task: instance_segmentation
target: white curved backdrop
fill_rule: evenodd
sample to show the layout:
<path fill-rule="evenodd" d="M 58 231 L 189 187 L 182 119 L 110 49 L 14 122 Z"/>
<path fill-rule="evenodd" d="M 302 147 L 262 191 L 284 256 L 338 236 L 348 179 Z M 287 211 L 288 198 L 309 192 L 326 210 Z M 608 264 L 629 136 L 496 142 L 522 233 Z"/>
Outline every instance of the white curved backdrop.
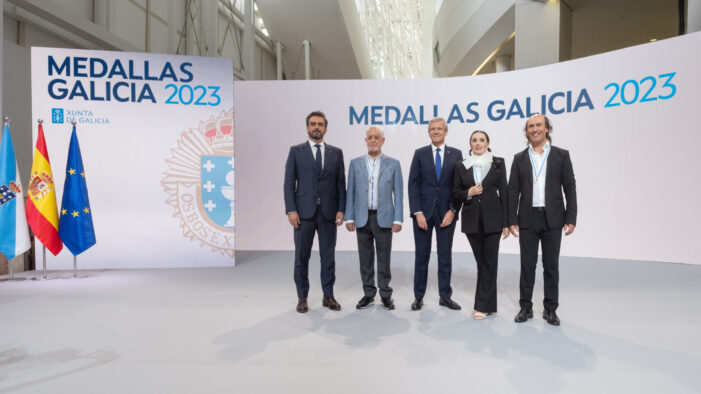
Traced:
<path fill-rule="evenodd" d="M 305 141 L 305 117 L 311 110 L 322 109 L 330 120 L 325 142 L 343 148 L 346 168 L 351 159 L 365 153 L 364 132 L 373 122 L 386 131 L 385 153 L 400 160 L 406 182 L 414 149 L 429 143 L 425 122 L 436 114 L 449 120 L 448 145 L 461 148 L 466 156 L 469 134 L 476 129 L 488 131 L 495 156 L 504 156 L 509 167 L 515 153 L 525 148 L 523 128 L 528 113 L 542 112 L 542 102 L 554 125 L 553 144 L 570 150 L 577 182 L 578 202 L 578 227 L 573 235 L 563 239 L 562 255 L 700 264 L 701 244 L 695 236 L 701 217 L 698 203 L 701 181 L 696 173 L 701 167 L 701 129 L 699 125 L 701 32 L 577 60 L 512 72 L 472 77 L 423 80 L 279 81 L 235 82 L 236 232 L 237 250 L 293 250 L 292 230 L 285 216 L 282 192 L 284 165 L 289 146 Z M 404 230 L 394 238 L 393 250 L 413 250 L 412 228 L 406 200 Z M 340 227 L 337 250 L 356 250 L 355 235 Z M 454 251 L 471 251 L 464 235 L 456 231 Z M 502 243 L 502 253 L 518 253 L 518 242 L 511 237 Z"/>

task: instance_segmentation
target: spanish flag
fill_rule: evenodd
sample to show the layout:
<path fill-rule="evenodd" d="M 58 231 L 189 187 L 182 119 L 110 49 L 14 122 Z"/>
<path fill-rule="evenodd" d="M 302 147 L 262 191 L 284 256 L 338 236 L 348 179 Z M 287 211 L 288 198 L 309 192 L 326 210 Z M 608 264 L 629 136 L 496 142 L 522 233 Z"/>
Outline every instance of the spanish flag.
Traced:
<path fill-rule="evenodd" d="M 63 245 L 58 234 L 58 216 L 55 187 L 43 130 L 42 124 L 38 125 L 38 134 L 29 183 L 26 213 L 29 225 L 36 237 L 52 254 L 57 255 L 62 249 Z"/>

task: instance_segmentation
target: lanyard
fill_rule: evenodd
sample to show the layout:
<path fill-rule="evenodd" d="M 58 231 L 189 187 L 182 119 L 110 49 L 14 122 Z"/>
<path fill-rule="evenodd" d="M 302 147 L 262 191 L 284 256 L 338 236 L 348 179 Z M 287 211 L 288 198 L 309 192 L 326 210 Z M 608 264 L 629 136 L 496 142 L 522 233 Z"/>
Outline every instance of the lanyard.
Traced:
<path fill-rule="evenodd" d="M 475 185 L 480 184 L 480 178 L 476 169 L 476 165 L 473 163 L 472 169 L 473 167 L 473 173 L 475 180 Z"/>
<path fill-rule="evenodd" d="M 370 168 L 369 161 L 369 156 L 366 156 L 366 166 L 369 176 L 369 180 L 370 182 L 374 182 L 374 172 L 375 174 L 377 160 L 379 159 L 379 156 L 373 159 L 372 165 L 372 169 Z"/>
<path fill-rule="evenodd" d="M 371 188 L 370 203 L 369 205 L 372 210 L 372 204 L 374 200 L 374 195 L 375 173 L 377 161 L 378 161 L 380 157 L 379 156 L 373 159 L 372 169 L 370 169 L 369 160 L 369 156 L 366 156 L 366 168 L 368 172 L 369 176 L 368 175 L 368 180 L 370 183 Z"/>
<path fill-rule="evenodd" d="M 543 169 L 550 151 L 550 147 L 549 145 L 543 157 L 543 160 L 537 172 L 536 173 L 536 168 L 533 156 L 532 147 L 529 151 L 529 156 L 531 161 L 536 184 L 538 182 Z"/>

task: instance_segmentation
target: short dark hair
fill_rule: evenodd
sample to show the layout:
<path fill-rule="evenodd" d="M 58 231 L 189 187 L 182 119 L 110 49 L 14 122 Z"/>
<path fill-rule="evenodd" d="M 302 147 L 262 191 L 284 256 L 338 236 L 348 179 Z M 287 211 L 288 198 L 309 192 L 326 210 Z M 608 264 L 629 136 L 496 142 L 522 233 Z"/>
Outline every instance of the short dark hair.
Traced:
<path fill-rule="evenodd" d="M 549 142 L 552 143 L 551 133 L 553 129 L 552 125 L 549 119 L 546 115 L 537 113 L 532 115 L 527 119 L 527 120 L 524 127 L 524 132 L 526 136 L 527 141 L 526 142 L 528 146 L 529 142 L 527 135 L 528 120 L 532 117 L 538 115 L 540 115 L 544 117 L 545 121 L 545 125 L 547 130 L 546 137 Z"/>
<path fill-rule="evenodd" d="M 324 113 L 320 111 L 316 110 L 308 114 L 306 118 L 306 126 L 309 126 L 309 119 L 314 116 L 323 118 L 325 123 L 325 126 L 328 127 L 328 122 L 326 117 Z"/>
<path fill-rule="evenodd" d="M 485 131 L 481 130 L 476 130 L 470 135 L 469 142 L 471 142 L 472 136 L 477 133 L 481 133 L 485 135 L 487 141 L 489 144 L 490 140 L 488 135 Z M 469 153 L 470 155 L 472 154 L 472 150 L 470 147 Z M 491 148 L 487 148 L 488 151 L 491 152 Z"/>

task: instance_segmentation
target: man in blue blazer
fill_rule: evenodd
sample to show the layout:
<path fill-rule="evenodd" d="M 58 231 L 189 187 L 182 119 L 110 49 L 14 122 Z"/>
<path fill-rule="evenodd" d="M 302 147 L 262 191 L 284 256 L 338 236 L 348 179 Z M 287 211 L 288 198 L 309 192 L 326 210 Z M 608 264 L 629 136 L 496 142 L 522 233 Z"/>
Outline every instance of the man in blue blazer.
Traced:
<path fill-rule="evenodd" d="M 307 131 L 309 140 L 290 148 L 285 168 L 284 189 L 284 199 L 289 222 L 293 227 L 295 250 L 294 277 L 298 295 L 297 311 L 302 314 L 308 311 L 307 295 L 309 290 L 308 267 L 315 231 L 318 235 L 321 265 L 321 282 L 324 295 L 322 305 L 332 310 L 340 310 L 341 306 L 334 298 L 333 287 L 335 280 L 335 249 L 337 233 L 336 226 L 343 224 L 346 201 L 344 162 L 342 150 L 324 143 L 323 138 L 327 130 L 328 123 L 324 114 L 318 110 L 309 114 L 306 119 Z"/>
<path fill-rule="evenodd" d="M 456 209 L 451 198 L 453 183 L 453 172 L 455 164 L 463 160 L 461 150 L 445 146 L 445 138 L 449 130 L 444 119 L 436 118 L 429 121 L 428 134 L 431 140 L 431 145 L 416 150 L 411 164 L 408 186 L 410 208 L 413 224 L 415 247 L 414 300 L 411 310 L 420 310 L 423 305 L 423 298 L 426 290 L 428 267 L 431 249 L 433 228 L 437 238 L 439 304 L 454 310 L 461 309 L 460 305 L 451 299 L 452 293 L 450 282 L 452 267 L 452 246 L 455 227 Z"/>
<path fill-rule="evenodd" d="M 349 166 L 346 208 L 346 228 L 357 235 L 361 277 L 363 285 L 364 295 L 356 305 L 356 309 L 363 309 L 373 304 L 377 290 L 374 279 L 374 267 L 375 245 L 377 249 L 377 281 L 383 306 L 389 310 L 396 308 L 392 299 L 392 289 L 389 285 L 391 278 L 390 262 L 392 239 L 392 232 L 401 232 L 403 216 L 403 184 L 400 164 L 397 160 L 382 153 L 381 149 L 385 139 L 382 129 L 371 127 L 366 132 L 366 142 L 369 154 L 354 158 Z"/>

